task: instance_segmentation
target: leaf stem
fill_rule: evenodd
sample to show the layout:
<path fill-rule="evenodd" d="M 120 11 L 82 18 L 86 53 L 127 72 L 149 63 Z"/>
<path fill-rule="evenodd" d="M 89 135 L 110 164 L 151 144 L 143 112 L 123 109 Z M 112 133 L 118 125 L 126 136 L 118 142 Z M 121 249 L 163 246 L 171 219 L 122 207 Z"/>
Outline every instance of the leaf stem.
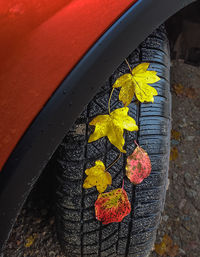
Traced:
<path fill-rule="evenodd" d="M 125 60 L 129 68 L 131 75 L 132 73 L 132 71 L 129 63 L 125 57 Z"/>
<path fill-rule="evenodd" d="M 137 146 L 139 147 L 138 143 L 137 143 L 135 139 L 134 142 L 136 145 Z"/>
<path fill-rule="evenodd" d="M 105 171 L 107 171 L 109 169 L 121 158 L 122 154 L 121 151 L 119 155 L 108 167 L 107 167 Z"/>
<path fill-rule="evenodd" d="M 123 178 L 122 185 L 122 189 L 124 189 L 124 180 Z"/>
<path fill-rule="evenodd" d="M 114 89 L 113 87 L 112 90 L 113 91 L 111 91 L 108 103 L 108 110 L 110 116 L 110 105 L 111 99 Z"/>

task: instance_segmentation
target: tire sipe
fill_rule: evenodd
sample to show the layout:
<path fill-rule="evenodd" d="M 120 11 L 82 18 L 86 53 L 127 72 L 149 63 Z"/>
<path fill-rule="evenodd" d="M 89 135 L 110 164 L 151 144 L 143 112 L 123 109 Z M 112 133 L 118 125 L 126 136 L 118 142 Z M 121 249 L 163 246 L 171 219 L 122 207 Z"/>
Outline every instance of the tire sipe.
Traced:
<path fill-rule="evenodd" d="M 99 159 L 103 161 L 107 168 L 119 155 L 119 150 L 112 145 L 105 137 L 88 144 L 88 138 L 92 131 L 88 123 L 96 116 L 100 114 L 107 114 L 108 101 L 112 86 L 116 79 L 123 74 L 129 72 L 128 66 L 125 62 L 121 64 L 101 88 L 97 94 L 87 106 L 75 123 L 62 142 L 55 153 L 56 159 L 57 184 L 56 191 L 56 220 L 58 237 L 65 255 L 70 257 L 89 256 L 93 257 L 97 256 L 106 257 L 128 256 L 139 257 L 148 256 L 153 247 L 157 229 L 160 219 L 164 204 L 168 173 L 170 142 L 171 116 L 171 100 L 169 76 L 169 70 L 170 62 L 168 42 L 164 26 L 161 26 L 153 33 L 135 50 L 130 55 L 127 59 L 132 68 L 142 62 L 150 62 L 149 70 L 156 70 L 161 80 L 153 85 L 158 91 L 158 96 L 154 97 L 154 103 L 139 103 L 134 99 L 129 106 L 129 115 L 133 117 L 139 127 L 139 132 L 125 132 L 125 148 L 127 152 L 122 158 L 109 169 L 113 180 L 112 185 L 107 188 L 108 191 L 122 186 L 126 162 L 126 158 L 132 153 L 135 147 L 134 140 L 137 140 L 140 146 L 146 150 L 150 157 L 152 166 L 152 171 L 149 177 L 140 184 L 135 186 L 125 177 L 124 186 L 132 206 L 131 213 L 127 216 L 119 223 L 112 223 L 105 225 L 95 219 L 95 215 L 94 204 L 98 195 L 96 188 L 87 189 L 83 189 L 82 185 L 85 178 L 85 169 L 94 166 L 94 162 Z M 119 90 L 115 88 L 111 101 L 111 111 L 117 108 L 124 107 L 118 99 Z"/>

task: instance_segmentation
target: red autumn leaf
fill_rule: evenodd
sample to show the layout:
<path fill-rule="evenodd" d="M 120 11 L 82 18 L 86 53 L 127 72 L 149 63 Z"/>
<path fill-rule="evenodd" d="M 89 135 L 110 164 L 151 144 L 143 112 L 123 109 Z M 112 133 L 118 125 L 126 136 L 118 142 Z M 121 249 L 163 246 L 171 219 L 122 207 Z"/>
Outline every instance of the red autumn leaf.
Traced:
<path fill-rule="evenodd" d="M 114 222 L 121 222 L 123 218 L 129 214 L 131 210 L 131 206 L 126 192 L 123 188 L 119 188 L 106 193 L 99 194 L 98 198 L 95 203 L 95 210 L 96 218 L 104 224 L 108 224 Z"/>
<path fill-rule="evenodd" d="M 126 173 L 126 174 L 129 179 L 133 184 L 137 184 L 141 183 L 144 179 L 145 178 L 149 176 L 151 171 L 151 162 L 147 152 L 138 145 L 137 146 L 133 153 L 127 158 Z"/>

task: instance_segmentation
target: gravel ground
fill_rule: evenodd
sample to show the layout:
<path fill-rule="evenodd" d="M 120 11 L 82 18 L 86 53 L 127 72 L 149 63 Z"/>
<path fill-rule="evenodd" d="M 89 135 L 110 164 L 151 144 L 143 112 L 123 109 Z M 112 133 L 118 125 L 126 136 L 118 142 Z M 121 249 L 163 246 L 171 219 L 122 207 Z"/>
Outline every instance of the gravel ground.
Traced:
<path fill-rule="evenodd" d="M 200 164 L 200 123 L 199 119 L 200 109 L 200 68 L 188 65 L 179 59 L 178 61 L 172 61 L 172 72 L 171 76 L 172 86 L 172 101 L 173 105 L 172 112 L 172 128 L 173 130 L 171 142 L 172 153 L 172 160 L 170 162 L 169 179 L 170 183 L 166 198 L 165 209 L 162 217 L 162 221 L 159 227 L 157 235 L 157 243 L 159 243 L 165 234 L 169 235 L 172 238 L 173 242 L 179 246 L 179 250 L 177 256 L 198 257 L 200 256 L 200 228 L 199 224 L 200 218 L 200 174 L 199 170 Z M 179 84 L 180 84 L 184 87 L 181 91 Z M 155 252 L 151 256 L 158 256 Z"/>
<path fill-rule="evenodd" d="M 172 61 L 172 70 L 171 72 L 173 105 L 172 114 L 173 118 L 172 127 L 173 131 L 171 143 L 172 147 L 172 154 L 170 164 L 169 179 L 170 183 L 167 193 L 165 208 L 157 235 L 157 243 L 160 243 L 164 235 L 169 235 L 173 241 L 174 244 L 178 245 L 177 256 L 200 257 L 200 231 L 199 227 L 200 207 L 200 175 L 199 171 L 200 163 L 200 123 L 199 119 L 200 107 L 200 93 L 199 89 L 200 83 L 200 68 L 185 64 L 182 60 Z M 38 195 L 37 188 L 30 196 L 18 218 L 12 233 L 4 251 L 4 257 L 64 257 L 58 244 L 56 236 L 53 212 L 53 207 L 48 200 L 47 194 Z M 151 257 L 159 256 L 155 251 L 151 253 Z M 171 254 L 171 257 L 176 256 Z"/>

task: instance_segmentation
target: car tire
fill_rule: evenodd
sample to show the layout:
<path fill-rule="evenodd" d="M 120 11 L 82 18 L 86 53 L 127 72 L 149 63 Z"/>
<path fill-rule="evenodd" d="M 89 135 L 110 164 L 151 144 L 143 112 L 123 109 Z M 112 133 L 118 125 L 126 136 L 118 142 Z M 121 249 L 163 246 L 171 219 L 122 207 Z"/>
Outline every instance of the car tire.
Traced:
<path fill-rule="evenodd" d="M 55 154 L 57 179 L 56 184 L 56 200 L 55 204 L 57 231 L 59 240 L 66 256 L 74 257 L 91 256 L 111 257 L 122 256 L 148 256 L 153 247 L 156 235 L 156 231 L 160 221 L 161 213 L 164 205 L 168 176 L 170 144 L 171 118 L 170 70 L 170 61 L 168 41 L 164 25 L 155 31 L 135 50 L 126 58 L 132 68 L 142 62 L 150 62 L 149 70 L 155 70 L 161 79 L 153 85 L 158 90 L 158 96 L 154 97 L 154 103 L 139 103 L 135 98 L 129 106 L 129 115 L 135 119 L 139 127 L 139 132 L 125 132 L 125 148 L 127 152 L 122 158 L 109 169 L 113 181 L 108 191 L 121 187 L 124 177 L 124 187 L 132 206 L 131 213 L 119 223 L 111 223 L 105 226 L 95 218 L 94 204 L 98 196 L 97 188 L 83 189 L 83 182 L 86 176 L 85 169 L 94 166 L 94 162 L 99 159 L 107 166 L 117 158 L 119 151 L 115 146 L 111 145 L 106 137 L 88 144 L 88 138 L 91 133 L 89 122 L 96 116 L 100 114 L 107 114 L 108 101 L 112 86 L 116 79 L 123 74 L 129 72 L 126 62 L 122 63 L 101 88 L 97 94 L 86 107 L 58 148 Z M 134 186 L 124 175 L 127 156 L 131 154 L 135 148 L 134 139 L 138 142 L 140 146 L 146 150 L 151 160 L 152 172 L 141 184 Z M 124 106 L 118 99 L 119 90 L 115 89 L 112 96 L 111 105 L 111 111 Z"/>

